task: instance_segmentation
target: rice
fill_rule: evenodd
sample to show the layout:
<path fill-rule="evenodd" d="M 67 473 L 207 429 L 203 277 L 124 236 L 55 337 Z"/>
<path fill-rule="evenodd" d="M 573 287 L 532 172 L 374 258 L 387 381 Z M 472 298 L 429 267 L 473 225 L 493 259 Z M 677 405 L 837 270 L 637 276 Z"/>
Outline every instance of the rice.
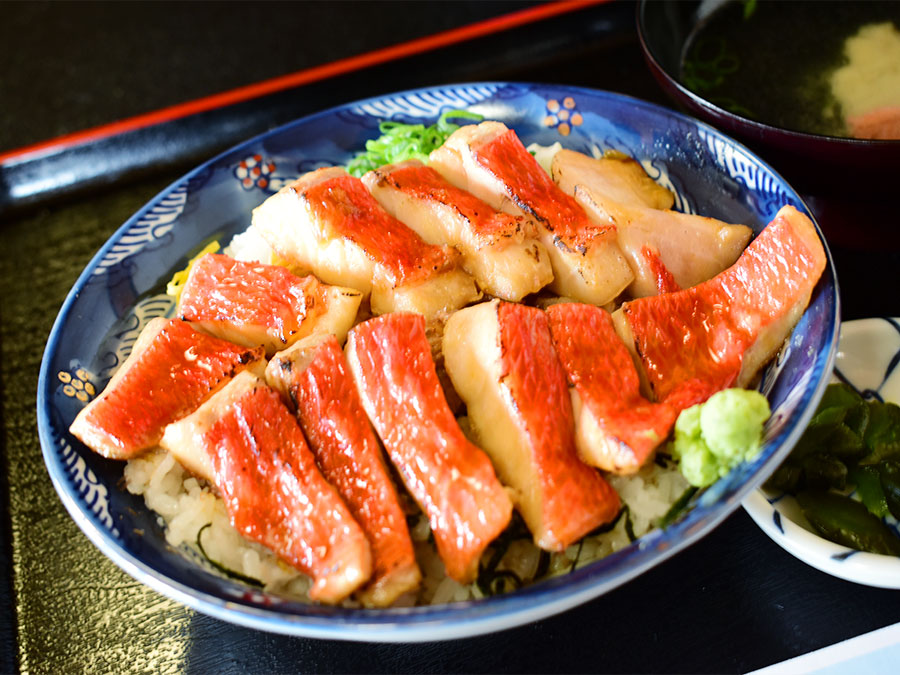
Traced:
<path fill-rule="evenodd" d="M 242 262 L 259 262 L 267 264 L 276 264 L 276 254 L 268 243 L 252 225 L 247 230 L 234 236 L 222 253 Z"/>
<path fill-rule="evenodd" d="M 266 591 L 308 603 L 309 578 L 281 560 L 269 550 L 244 538 L 230 523 L 223 501 L 209 484 L 192 476 L 167 452 L 158 450 L 127 461 L 124 473 L 126 488 L 133 494 L 142 495 L 148 507 L 159 515 L 168 545 L 197 560 L 211 572 L 222 574 L 218 566 L 238 575 L 258 580 Z M 627 512 L 610 531 L 587 537 L 560 553 L 545 554 L 532 543 L 526 532 L 503 543 L 506 547 L 494 571 L 505 584 L 487 591 L 494 592 L 517 587 L 510 580 L 517 579 L 525 584 L 536 581 L 542 556 L 549 556 L 543 577 L 564 574 L 618 551 L 631 543 L 625 522 L 628 518 L 636 538 L 651 530 L 655 521 L 664 515 L 689 486 L 671 461 L 664 466 L 651 462 L 633 476 L 610 476 L 609 480 L 627 507 Z M 394 606 L 441 604 L 481 598 L 487 593 L 476 582 L 465 586 L 446 576 L 443 564 L 435 549 L 427 518 L 421 513 L 411 524 L 410 532 L 423 578 L 418 594 L 408 594 L 397 601 Z M 483 555 L 482 562 L 493 559 L 500 544 L 496 541 Z M 354 601 L 346 601 L 345 606 L 359 606 Z"/>
<path fill-rule="evenodd" d="M 267 591 L 306 599 L 310 581 L 306 576 L 280 560 L 269 550 L 244 538 L 230 523 L 223 500 L 216 495 L 209 485 L 186 472 L 172 455 L 161 449 L 127 461 L 124 473 L 126 487 L 131 494 L 142 495 L 148 507 L 159 515 L 164 527 L 167 544 L 197 559 L 211 561 L 233 572 L 259 581 Z M 215 572 L 215 566 L 208 562 L 207 568 Z M 202 545 L 205 554 L 199 550 L 198 539 Z"/>

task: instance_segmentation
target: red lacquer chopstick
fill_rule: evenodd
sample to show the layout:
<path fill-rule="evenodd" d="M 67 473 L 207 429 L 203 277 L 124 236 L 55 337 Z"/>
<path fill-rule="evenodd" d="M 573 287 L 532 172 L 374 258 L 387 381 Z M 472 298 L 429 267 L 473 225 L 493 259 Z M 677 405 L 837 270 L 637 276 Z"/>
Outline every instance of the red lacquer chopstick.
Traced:
<path fill-rule="evenodd" d="M 59 136 L 51 139 L 0 153 L 0 165 L 13 163 L 104 139 L 115 135 L 148 127 L 319 81 L 503 31 L 588 7 L 605 3 L 611 0 L 557 0 L 477 22 L 464 26 L 346 58 L 171 106 L 110 123 Z"/>

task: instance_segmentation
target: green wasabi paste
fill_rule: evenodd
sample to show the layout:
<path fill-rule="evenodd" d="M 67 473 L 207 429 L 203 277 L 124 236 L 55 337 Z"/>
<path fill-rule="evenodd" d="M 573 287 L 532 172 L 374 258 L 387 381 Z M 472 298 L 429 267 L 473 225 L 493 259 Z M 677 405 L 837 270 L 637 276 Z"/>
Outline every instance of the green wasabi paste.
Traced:
<path fill-rule="evenodd" d="M 713 395 L 704 403 L 696 405 L 681 412 L 675 424 L 675 438 L 672 450 L 674 457 L 680 461 L 680 470 L 689 483 L 697 487 L 708 486 L 742 462 L 755 456 L 760 449 L 764 422 L 771 416 L 768 400 L 758 392 L 741 389 L 727 389 Z"/>

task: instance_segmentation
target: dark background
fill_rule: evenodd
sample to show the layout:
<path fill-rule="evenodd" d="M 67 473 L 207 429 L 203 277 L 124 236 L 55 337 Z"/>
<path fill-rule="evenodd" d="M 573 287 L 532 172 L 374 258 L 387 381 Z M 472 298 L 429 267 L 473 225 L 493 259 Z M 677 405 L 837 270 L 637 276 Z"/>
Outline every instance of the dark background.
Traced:
<path fill-rule="evenodd" d="M 192 2 L 4 2 L 0 7 L 0 45 L 0 100 L 7 109 L 0 119 L 0 151 L 187 101 L 427 35 L 537 4 L 526 2 L 488 1 L 480 2 Z M 430 73 L 422 72 L 422 83 L 429 82 Z"/>
<path fill-rule="evenodd" d="M 54 178 L 57 188 L 23 201 L 7 200 L 6 217 L 0 217 L 0 378 L 3 430 L 0 448 L 0 671 L 56 672 L 740 672 L 767 665 L 900 620 L 900 594 L 851 584 L 813 570 L 768 540 L 741 509 L 699 543 L 619 589 L 562 615 L 509 631 L 458 642 L 409 645 L 336 643 L 271 635 L 236 627 L 193 612 L 132 580 L 95 549 L 64 510 L 43 467 L 35 426 L 36 379 L 44 343 L 66 293 L 99 246 L 137 209 L 186 169 L 241 139 L 307 113 L 366 96 L 442 82 L 500 79 L 560 82 L 613 90 L 669 106 L 646 69 L 634 30 L 634 4 L 619 1 L 338 78 L 51 157 L 0 173 L 0 188 L 21 185 L 34 176 Z M 531 5 L 522 2 L 140 3 L 1 3 L 0 11 L 0 151 L 338 59 Z M 845 318 L 900 313 L 895 291 L 898 253 L 886 246 L 871 246 L 842 228 L 834 254 L 843 291 Z"/>

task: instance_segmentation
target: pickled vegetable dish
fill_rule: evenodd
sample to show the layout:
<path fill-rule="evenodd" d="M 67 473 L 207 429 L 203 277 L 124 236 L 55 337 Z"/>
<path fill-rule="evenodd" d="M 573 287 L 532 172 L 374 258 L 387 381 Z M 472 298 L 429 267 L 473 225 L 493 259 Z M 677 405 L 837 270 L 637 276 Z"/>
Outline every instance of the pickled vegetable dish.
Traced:
<path fill-rule="evenodd" d="M 765 487 L 794 495 L 810 525 L 822 536 L 836 543 L 863 551 L 900 556 L 900 535 L 882 519 L 889 516 L 900 520 L 900 407 L 893 403 L 865 399 L 849 384 L 837 383 L 829 386 L 807 430 L 784 464 L 773 475 Z"/>

